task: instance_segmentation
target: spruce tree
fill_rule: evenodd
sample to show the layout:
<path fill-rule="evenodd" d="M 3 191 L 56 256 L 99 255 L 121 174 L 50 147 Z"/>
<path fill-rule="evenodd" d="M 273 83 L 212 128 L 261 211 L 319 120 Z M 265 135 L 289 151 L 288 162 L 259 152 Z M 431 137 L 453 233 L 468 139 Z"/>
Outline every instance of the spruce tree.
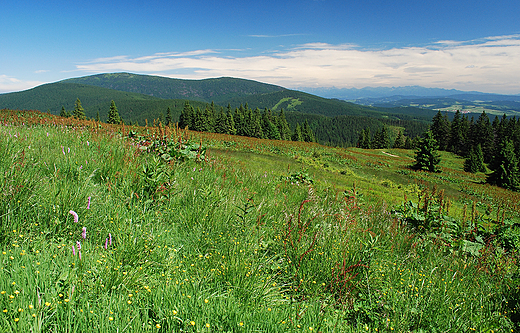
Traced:
<path fill-rule="evenodd" d="M 477 148 L 471 147 L 467 158 L 465 159 L 464 164 L 464 171 L 472 173 L 481 172 L 485 172 L 486 168 L 485 170 L 484 159 L 482 149 L 480 144 L 479 144 L 475 147 Z"/>
<path fill-rule="evenodd" d="M 225 133 L 232 135 L 236 135 L 237 134 L 237 130 L 235 124 L 233 114 L 228 108 L 228 111 L 226 115 L 226 128 Z"/>
<path fill-rule="evenodd" d="M 299 123 L 297 123 L 295 129 L 295 130 L 292 136 L 292 141 L 303 141 L 303 138 L 301 128 Z"/>
<path fill-rule="evenodd" d="M 520 173 L 517 153 L 516 155 L 513 140 L 506 140 L 501 143 L 501 148 L 498 155 L 496 155 L 491 168 L 493 171 L 487 178 L 488 183 L 512 190 L 516 191 L 520 191 Z"/>
<path fill-rule="evenodd" d="M 431 172 L 440 172 L 438 165 L 440 162 L 440 157 L 437 151 L 438 147 L 436 140 L 434 139 L 431 131 L 427 131 L 419 141 L 417 150 L 415 154 L 415 163 L 413 166 L 414 169 L 430 171 Z"/>
<path fill-rule="evenodd" d="M 171 111 L 170 107 L 168 107 L 166 113 L 165 124 L 166 126 L 170 126 L 171 122 L 172 122 Z"/>
<path fill-rule="evenodd" d="M 285 115 L 283 108 L 282 108 L 278 117 L 277 118 L 277 124 L 280 135 L 281 140 L 291 140 L 291 130 L 287 121 Z"/>
<path fill-rule="evenodd" d="M 308 119 L 305 119 L 304 124 L 302 130 L 303 141 L 308 142 L 315 142 L 315 138 L 313 133 L 307 120 Z"/>
<path fill-rule="evenodd" d="M 430 128 L 435 139 L 438 143 L 439 147 L 439 150 L 446 150 L 449 142 L 450 124 L 446 113 L 444 117 L 439 110 L 438 113 L 434 116 L 432 120 L 432 124 Z"/>
<path fill-rule="evenodd" d="M 120 124 L 121 120 L 116 106 L 114 101 L 112 100 L 108 114 L 108 118 L 107 123 L 110 124 Z"/>
<path fill-rule="evenodd" d="M 81 104 L 81 102 L 79 98 L 77 98 L 74 108 L 73 115 L 76 119 L 82 120 L 86 119 L 84 109 Z"/>
<path fill-rule="evenodd" d="M 405 139 L 403 135 L 402 134 L 401 130 L 399 130 L 398 134 L 394 142 L 393 148 L 405 148 Z"/>

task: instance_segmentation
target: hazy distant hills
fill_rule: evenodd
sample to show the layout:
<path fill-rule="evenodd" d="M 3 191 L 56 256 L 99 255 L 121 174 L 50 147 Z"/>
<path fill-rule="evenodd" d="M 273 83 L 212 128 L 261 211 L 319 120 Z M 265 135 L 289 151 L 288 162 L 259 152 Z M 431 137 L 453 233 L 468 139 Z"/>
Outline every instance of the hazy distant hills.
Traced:
<path fill-rule="evenodd" d="M 485 93 L 474 91 L 462 91 L 454 89 L 433 88 L 429 88 L 418 86 L 406 86 L 402 87 L 367 87 L 359 89 L 357 88 L 341 88 L 329 87 L 309 88 L 307 87 L 299 88 L 299 90 L 327 98 L 333 98 L 345 100 L 374 99 L 383 98 L 398 99 L 418 97 L 442 97 L 457 96 L 463 98 L 471 98 L 476 97 L 494 100 L 506 98 L 520 100 L 520 95 L 504 95 Z"/>
<path fill-rule="evenodd" d="M 428 88 L 417 86 L 407 86 L 405 87 L 368 87 L 360 89 L 352 88 L 349 89 L 345 88 L 340 89 L 336 88 L 300 88 L 303 90 L 323 97 L 332 98 L 349 101 L 360 105 L 371 106 L 378 108 L 413 107 L 452 112 L 460 110 L 466 113 L 481 113 L 485 111 L 489 114 L 500 115 L 505 114 L 509 116 L 516 116 L 520 115 L 520 95 L 505 95 L 475 92 L 477 91 L 468 92 L 452 89 L 432 88 Z"/>

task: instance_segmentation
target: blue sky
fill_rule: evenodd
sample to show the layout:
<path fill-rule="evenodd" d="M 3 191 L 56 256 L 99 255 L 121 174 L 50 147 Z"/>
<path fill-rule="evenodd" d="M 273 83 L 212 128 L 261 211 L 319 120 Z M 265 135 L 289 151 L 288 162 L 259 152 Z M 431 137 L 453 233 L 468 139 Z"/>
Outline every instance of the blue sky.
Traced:
<path fill-rule="evenodd" d="M 380 0 L 346 1 L 327 0 L 269 1 L 174 1 L 152 0 L 147 1 L 49 0 L 3 0 L 0 5 L 0 93 L 27 89 L 37 85 L 69 78 L 107 72 L 129 72 L 189 79 L 229 76 L 256 80 L 292 88 L 317 87 L 357 88 L 383 86 L 392 87 L 412 85 L 511 94 L 520 94 L 520 0 L 483 1 L 479 0 L 393 1 Z"/>

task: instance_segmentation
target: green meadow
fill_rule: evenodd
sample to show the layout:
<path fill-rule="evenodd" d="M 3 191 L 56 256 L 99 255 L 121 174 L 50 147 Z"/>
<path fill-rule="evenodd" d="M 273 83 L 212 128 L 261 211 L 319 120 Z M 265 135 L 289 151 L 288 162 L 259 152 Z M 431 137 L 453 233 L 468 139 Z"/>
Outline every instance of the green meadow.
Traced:
<path fill-rule="evenodd" d="M 470 174 L 463 171 L 463 158 L 441 151 L 441 174 L 410 170 L 415 152 L 403 149 L 373 150 L 334 148 L 312 143 L 273 141 L 158 127 L 127 127 L 57 117 L 38 112 L 1 110 L 0 123 L 0 332 L 514 332 L 520 328 L 518 248 L 520 244 L 520 194 L 484 184 L 485 173 Z"/>

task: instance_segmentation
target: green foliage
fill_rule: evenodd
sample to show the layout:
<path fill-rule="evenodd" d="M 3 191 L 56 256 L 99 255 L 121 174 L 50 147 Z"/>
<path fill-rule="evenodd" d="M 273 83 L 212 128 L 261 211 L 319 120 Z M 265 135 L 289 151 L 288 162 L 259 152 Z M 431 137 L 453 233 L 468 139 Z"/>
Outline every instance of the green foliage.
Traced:
<path fill-rule="evenodd" d="M 484 163 L 484 158 L 482 150 L 480 144 L 478 144 L 476 148 L 471 147 L 469 153 L 468 157 L 465 159 L 464 164 L 464 171 L 473 173 L 480 172 L 485 172 L 486 170 Z"/>
<path fill-rule="evenodd" d="M 81 104 L 81 102 L 78 97 L 77 99 L 74 106 L 73 116 L 77 119 L 82 120 L 86 119 L 84 109 Z"/>
<path fill-rule="evenodd" d="M 438 147 L 436 141 L 433 137 L 432 133 L 429 131 L 424 134 L 423 138 L 419 139 L 417 150 L 415 154 L 415 164 L 413 165 L 413 169 L 424 170 L 431 172 L 440 172 L 438 165 L 440 162 L 440 157 L 437 151 Z"/>
<path fill-rule="evenodd" d="M 117 108 L 114 101 L 112 99 L 111 103 L 110 108 L 108 112 L 107 123 L 110 124 L 119 124 L 121 123 L 121 119 L 118 112 Z"/>
<path fill-rule="evenodd" d="M 515 148 L 513 142 L 510 140 L 506 140 L 502 142 L 500 152 L 495 158 L 492 164 L 492 168 L 493 172 L 488 176 L 487 181 L 492 184 L 516 191 L 520 191 L 520 173 L 518 157 L 515 152 Z"/>
<path fill-rule="evenodd" d="M 289 176 L 285 177 L 283 176 L 282 175 L 281 180 L 289 182 L 292 184 L 295 184 L 300 185 L 298 184 L 309 185 L 314 183 L 314 182 L 312 178 L 308 173 L 304 171 L 299 171 L 301 172 L 294 173 Z"/>

